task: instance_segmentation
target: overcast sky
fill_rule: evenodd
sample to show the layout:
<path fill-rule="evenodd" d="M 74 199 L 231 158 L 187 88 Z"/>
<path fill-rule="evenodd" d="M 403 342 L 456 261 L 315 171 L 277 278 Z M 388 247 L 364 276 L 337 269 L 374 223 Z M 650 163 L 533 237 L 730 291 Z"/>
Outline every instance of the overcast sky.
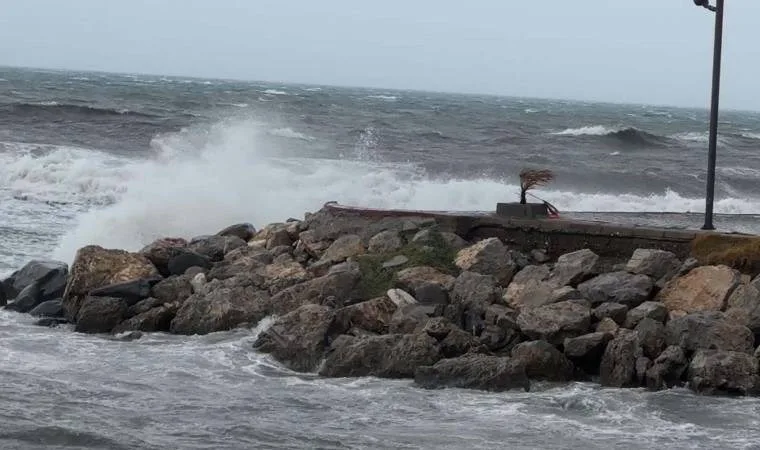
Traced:
<path fill-rule="evenodd" d="M 713 14 L 694 6 L 690 0 L 253 0 L 0 0 L 0 65 L 95 70 L 397 88 L 695 106 L 708 106 L 712 56 Z M 760 110 L 760 0 L 727 0 L 722 106 Z"/>

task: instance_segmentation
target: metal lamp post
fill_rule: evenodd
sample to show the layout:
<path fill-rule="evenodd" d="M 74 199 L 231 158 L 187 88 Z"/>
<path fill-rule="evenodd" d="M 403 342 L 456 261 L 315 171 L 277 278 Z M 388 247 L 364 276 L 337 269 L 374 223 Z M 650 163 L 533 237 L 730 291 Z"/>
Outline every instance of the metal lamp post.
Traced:
<path fill-rule="evenodd" d="M 709 143 L 706 198 L 705 221 L 702 230 L 714 230 L 713 219 L 713 213 L 715 186 L 715 177 L 719 100 L 722 43 L 724 8 L 724 0 L 717 0 L 715 6 L 711 5 L 709 0 L 693 0 L 695 5 L 703 7 L 715 13 L 715 28 L 712 85 L 711 107 L 709 133 Z"/>

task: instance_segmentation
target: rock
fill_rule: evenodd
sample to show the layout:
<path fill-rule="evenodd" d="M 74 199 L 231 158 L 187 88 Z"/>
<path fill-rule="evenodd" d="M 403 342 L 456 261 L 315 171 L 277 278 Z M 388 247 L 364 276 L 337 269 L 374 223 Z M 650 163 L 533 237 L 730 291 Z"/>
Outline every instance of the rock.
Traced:
<path fill-rule="evenodd" d="M 210 236 L 200 236 L 192 239 L 188 245 L 188 250 L 198 254 L 204 256 L 214 262 L 218 262 L 223 260 L 225 255 L 233 250 L 247 246 L 247 242 L 239 237 L 231 235 L 224 236 L 216 235 Z"/>
<path fill-rule="evenodd" d="M 370 253 L 385 254 L 394 252 L 402 248 L 404 244 L 402 239 L 397 231 L 393 231 L 387 230 L 388 231 L 383 231 L 373 236 L 369 241 L 368 246 L 368 250 Z"/>
<path fill-rule="evenodd" d="M 141 249 L 139 253 L 145 256 L 148 260 L 152 262 L 158 270 L 163 276 L 169 276 L 168 262 L 176 254 L 176 250 L 186 248 L 187 244 L 187 240 L 180 238 L 162 238 L 164 239 L 159 239 Z"/>
<path fill-rule="evenodd" d="M 666 347 L 666 333 L 665 326 L 660 322 L 648 317 L 644 317 L 635 327 L 635 331 L 639 337 L 639 341 L 642 347 L 644 355 L 654 361 Z"/>
<path fill-rule="evenodd" d="M 669 346 L 655 359 L 652 367 L 647 370 L 646 379 L 647 388 L 654 390 L 659 390 L 665 388 L 671 388 L 682 384 L 681 379 L 688 366 L 689 362 L 684 353 L 683 349 L 677 346 Z"/>
<path fill-rule="evenodd" d="M 25 287 L 16 297 L 12 303 L 6 305 L 6 309 L 18 312 L 25 313 L 31 310 L 41 302 L 41 295 L 38 283 L 36 282 Z"/>
<path fill-rule="evenodd" d="M 30 315 L 40 317 L 63 317 L 63 312 L 62 301 L 60 298 L 55 300 L 51 300 L 41 303 L 34 308 L 29 312 Z"/>
<path fill-rule="evenodd" d="M 626 330 L 620 330 L 616 337 L 608 343 L 600 364 L 600 382 L 602 386 L 615 387 L 632 387 L 637 385 L 637 378 L 636 365 L 637 359 L 643 355 L 637 332 Z"/>
<path fill-rule="evenodd" d="M 422 287 L 431 284 L 438 284 L 443 290 L 448 291 L 452 290 L 456 279 L 452 276 L 443 273 L 434 268 L 426 266 L 419 266 L 405 269 L 398 272 L 396 276 L 397 282 L 396 286 L 409 292 L 415 292 Z"/>
<path fill-rule="evenodd" d="M 172 276 L 161 281 L 154 285 L 150 291 L 150 295 L 162 303 L 168 303 L 177 302 L 182 303 L 193 294 L 193 288 L 192 281 L 194 277 L 187 275 L 181 275 L 179 276 Z M 199 279 L 205 279 L 205 275 L 198 274 Z"/>
<path fill-rule="evenodd" d="M 521 311 L 517 319 L 517 324 L 524 334 L 534 340 L 545 340 L 553 344 L 562 344 L 565 339 L 580 336 L 588 332 L 591 324 L 591 312 L 589 307 L 574 301 L 567 301 Z"/>
<path fill-rule="evenodd" d="M 218 236 L 234 236 L 246 242 L 252 239 L 256 233 L 256 229 L 252 224 L 248 223 L 238 223 L 227 227 L 217 233 Z"/>
<path fill-rule="evenodd" d="M 154 332 L 168 332 L 170 328 L 171 322 L 175 316 L 179 307 L 177 303 L 166 305 L 153 308 L 138 314 L 122 322 L 112 330 L 112 334 L 117 334 L 129 331 Z"/>
<path fill-rule="evenodd" d="M 309 372 L 315 370 L 323 357 L 328 343 L 328 337 L 327 333 L 335 316 L 334 312 L 327 306 L 310 304 L 301 307 L 281 317 L 268 329 L 261 333 L 254 344 L 254 348 L 264 353 L 270 354 L 277 360 L 290 369 L 301 372 Z"/>
<path fill-rule="evenodd" d="M 324 253 L 331 244 L 331 241 L 320 239 L 318 234 L 313 230 L 307 230 L 300 233 L 299 240 L 296 244 L 296 251 L 303 251 L 312 257 L 318 259 L 322 257 Z"/>
<path fill-rule="evenodd" d="M 382 268 L 387 269 L 398 267 L 403 265 L 409 262 L 409 258 L 403 255 L 397 255 L 382 264 Z"/>
<path fill-rule="evenodd" d="M 386 294 L 387 296 L 397 307 L 402 308 L 406 306 L 412 305 L 416 305 L 418 303 L 415 298 L 406 292 L 400 289 L 389 289 Z"/>
<path fill-rule="evenodd" d="M 327 249 L 321 259 L 323 261 L 328 261 L 332 263 L 337 263 L 345 261 L 347 258 L 359 256 L 365 253 L 365 247 L 361 239 L 358 235 L 344 235 L 335 240 Z"/>
<path fill-rule="evenodd" d="M 758 374 L 758 359 L 751 355 L 739 352 L 715 350 L 699 350 L 693 358 L 688 369 L 689 388 L 696 392 L 710 395 L 717 394 L 729 394 L 750 395 L 757 394 L 760 387 L 760 378 Z"/>
<path fill-rule="evenodd" d="M 69 321 L 76 321 L 82 302 L 91 290 L 106 286 L 146 278 L 151 278 L 158 275 L 158 270 L 143 254 L 131 253 L 121 250 L 111 250 L 96 246 L 87 246 L 79 249 L 71 268 L 70 274 L 63 298 L 63 305 L 65 316 Z"/>
<path fill-rule="evenodd" d="M 159 275 L 153 277 L 145 278 L 119 283 L 109 285 L 94 289 L 90 292 L 90 296 L 99 297 L 104 297 L 121 298 L 126 302 L 127 306 L 131 306 L 144 299 L 150 297 L 152 288 L 156 284 L 163 279 Z"/>
<path fill-rule="evenodd" d="M 455 251 L 458 251 L 468 246 L 468 242 L 457 234 L 450 232 L 440 232 L 440 236 L 442 237 L 444 242 Z"/>
<path fill-rule="evenodd" d="M 566 358 L 563 354 L 547 341 L 539 340 L 538 341 L 524 342 L 517 345 L 512 351 L 512 359 L 522 364 L 529 379 L 534 380 L 563 381 L 571 380 L 573 375 L 574 367 L 571 361 Z"/>
<path fill-rule="evenodd" d="M 548 281 L 558 288 L 567 285 L 575 286 L 589 278 L 595 275 L 599 272 L 599 256 L 588 249 L 586 249 L 562 255 L 558 259 Z"/>
<path fill-rule="evenodd" d="M 681 264 L 674 253 L 662 250 L 652 249 L 636 249 L 627 264 L 625 270 L 631 273 L 645 275 L 657 279 L 661 278 L 670 272 L 679 268 Z"/>
<path fill-rule="evenodd" d="M 438 284 L 430 284 L 422 285 L 414 290 L 413 294 L 418 303 L 425 305 L 445 305 L 449 303 L 449 297 L 447 292 Z"/>
<path fill-rule="evenodd" d="M 656 299 L 664 304 L 670 310 L 680 310 L 689 313 L 701 311 L 720 311 L 724 309 L 728 298 L 740 283 L 740 277 L 738 272 L 726 266 L 703 266 L 694 269 L 683 277 L 674 279 L 665 286 L 659 293 Z"/>
<path fill-rule="evenodd" d="M 281 262 L 284 260 L 295 261 L 292 255 L 293 251 L 292 247 L 285 245 L 282 245 L 273 247 L 269 250 L 273 257 L 273 263 Z"/>
<path fill-rule="evenodd" d="M 394 334 L 410 334 L 420 330 L 436 312 L 435 307 L 424 305 L 412 304 L 414 305 L 405 305 L 397 308 L 392 317 L 389 327 L 389 333 Z"/>
<path fill-rule="evenodd" d="M 566 357 L 585 372 L 591 375 L 596 375 L 599 371 L 600 362 L 609 341 L 613 338 L 612 334 L 605 332 L 596 332 L 573 338 L 564 339 L 564 353 Z"/>
<path fill-rule="evenodd" d="M 516 322 L 516 312 L 508 307 L 501 305 L 492 305 L 487 308 L 485 316 L 485 327 L 480 336 L 480 342 L 488 347 L 488 349 L 495 352 L 507 353 L 517 344 L 522 340 L 521 334 Z"/>
<path fill-rule="evenodd" d="M 727 314 L 733 311 L 742 311 L 746 316 L 746 326 L 752 330 L 756 337 L 760 336 L 760 290 L 758 287 L 760 283 L 757 283 L 758 278 L 750 284 L 744 285 L 739 285 L 730 296 L 727 302 Z"/>
<path fill-rule="evenodd" d="M 733 323 L 726 320 L 723 313 L 711 311 L 704 311 L 694 313 L 669 321 L 666 326 L 666 344 L 679 346 L 688 352 L 692 352 L 701 349 L 709 349 L 729 351 L 736 351 L 751 354 L 754 349 L 754 335 L 748 328 L 742 325 Z"/>
<path fill-rule="evenodd" d="M 290 234 L 287 229 L 280 229 L 272 232 L 266 241 L 265 249 L 272 250 L 279 247 L 283 247 L 288 249 L 292 249 L 293 242 Z"/>
<path fill-rule="evenodd" d="M 595 305 L 607 302 L 613 302 L 623 304 L 629 307 L 635 307 L 649 299 L 653 289 L 653 281 L 648 277 L 644 275 L 636 275 L 625 272 L 612 272 L 603 274 L 582 283 L 578 285 L 578 289 L 585 298 L 591 301 L 592 305 Z"/>
<path fill-rule="evenodd" d="M 271 301 L 274 314 L 283 315 L 300 307 L 307 304 L 323 304 L 329 299 L 335 302 L 335 307 L 337 308 L 363 300 L 357 291 L 357 287 L 361 274 L 357 271 L 350 270 L 326 275 L 300 283 L 287 288 L 273 296 Z"/>
<path fill-rule="evenodd" d="M 388 332 L 389 325 L 397 307 L 388 297 L 380 297 L 338 309 L 335 314 L 335 322 L 340 325 L 338 327 L 346 330 L 355 327 L 374 333 L 383 334 Z"/>
<path fill-rule="evenodd" d="M 432 366 L 441 359 L 436 339 L 423 332 L 412 334 L 396 334 L 368 337 L 358 337 L 340 336 L 333 343 L 318 374 L 329 377 L 346 377 L 373 376 L 389 378 L 409 378 L 414 377 L 416 369 L 423 366 Z"/>
<path fill-rule="evenodd" d="M 7 295 L 5 292 L 4 287 L 2 283 L 2 280 L 0 280 L 0 306 L 5 306 L 7 303 Z"/>
<path fill-rule="evenodd" d="M 628 311 L 628 307 L 622 304 L 613 302 L 607 302 L 601 304 L 594 309 L 593 313 L 595 318 L 600 321 L 606 318 L 611 318 L 616 324 L 622 325 L 626 319 Z"/>
<path fill-rule="evenodd" d="M 57 317 L 45 317 L 36 321 L 33 325 L 44 327 L 53 328 L 70 323 L 66 319 Z"/>
<path fill-rule="evenodd" d="M 563 301 L 576 300 L 582 300 L 583 298 L 582 294 L 576 289 L 569 286 L 562 286 L 564 287 L 557 288 L 552 291 L 550 297 L 550 303 L 555 303 Z"/>
<path fill-rule="evenodd" d="M 618 325 L 615 321 L 608 317 L 606 317 L 598 323 L 596 328 L 596 332 L 603 332 L 608 333 L 612 335 L 616 335 L 620 327 Z"/>
<path fill-rule="evenodd" d="M 518 269 L 517 265 L 513 260 L 506 246 L 497 238 L 487 238 L 469 247 L 463 249 L 458 252 L 455 261 L 456 266 L 465 271 L 474 272 L 483 275 L 490 275 L 494 277 L 500 285 L 507 286 Z"/>
<path fill-rule="evenodd" d="M 200 334 L 206 334 L 214 332 L 230 330 L 244 323 L 255 324 L 271 313 L 273 307 L 269 295 L 253 286 L 242 283 L 235 285 L 238 280 L 234 278 L 223 282 L 216 280 L 207 284 L 203 290 L 190 296 L 179 309 L 170 326 L 170 333 L 187 335 Z"/>
<path fill-rule="evenodd" d="M 108 333 L 123 320 L 127 310 L 127 306 L 123 299 L 106 297 L 91 297 L 87 296 L 81 303 L 76 319 L 75 331 L 83 333 Z"/>
<path fill-rule="evenodd" d="M 660 323 L 664 323 L 668 317 L 668 311 L 664 304 L 657 302 L 648 301 L 643 303 L 635 308 L 634 308 L 627 313 L 624 325 L 625 328 L 632 329 L 644 318 L 650 318 Z"/>
<path fill-rule="evenodd" d="M 522 389 L 526 392 L 530 390 L 530 383 L 526 375 L 524 367 L 518 362 L 508 358 L 483 355 L 468 355 L 457 358 L 441 360 L 432 366 L 423 366 L 418 368 L 415 373 L 415 384 L 425 389 L 446 388 L 455 388 L 474 389 L 498 392 L 514 389 Z"/>
<path fill-rule="evenodd" d="M 480 274 L 466 271 L 461 273 L 455 282 L 452 292 L 450 303 L 447 308 L 447 317 L 458 326 L 467 331 L 472 331 L 477 322 L 484 319 L 486 309 L 498 299 L 498 294 L 496 286 L 496 280 L 493 276 Z"/>
<path fill-rule="evenodd" d="M 544 265 L 539 266 L 527 266 L 517 273 L 507 288 L 503 298 L 506 304 L 515 309 L 532 308 L 548 304 L 553 303 L 553 293 L 555 289 L 553 285 L 545 282 L 550 273 L 549 267 Z"/>
<path fill-rule="evenodd" d="M 204 269 L 212 269 L 212 262 L 210 258 L 187 249 L 177 249 L 170 258 L 167 265 L 168 271 L 170 275 L 183 275 L 190 267 L 200 267 Z"/>
<path fill-rule="evenodd" d="M 534 261 L 538 264 L 542 264 L 546 263 L 550 261 L 550 259 L 545 250 L 533 249 L 535 250 L 531 250 L 530 255 L 533 261 Z"/>
<path fill-rule="evenodd" d="M 201 273 L 195 275 L 191 278 L 190 282 L 192 289 L 192 293 L 196 293 L 201 291 L 206 284 L 207 280 L 205 274 Z"/>
<path fill-rule="evenodd" d="M 48 260 L 32 260 L 0 283 L 0 291 L 4 291 L 4 296 L 6 301 L 14 300 L 22 291 L 32 285 L 36 285 L 35 305 L 33 307 L 42 302 L 59 298 L 63 295 L 68 276 L 68 265 L 60 261 Z"/>
<path fill-rule="evenodd" d="M 127 331 L 129 332 L 116 333 L 110 340 L 126 342 L 130 342 L 139 339 L 143 337 L 143 333 L 140 331 Z"/>
<path fill-rule="evenodd" d="M 483 345 L 477 337 L 455 326 L 447 319 L 440 317 L 436 317 L 428 320 L 427 324 L 423 327 L 422 331 L 435 338 L 439 343 L 439 350 L 441 358 L 454 358 L 469 353 L 488 353 L 488 351 Z M 428 326 L 432 323 L 432 327 L 437 327 L 434 331 L 441 332 L 441 322 L 448 326 L 449 331 L 443 339 L 439 339 L 432 335 Z"/>
<path fill-rule="evenodd" d="M 642 357 L 637 358 L 635 365 L 636 374 L 636 378 L 637 384 L 641 386 L 646 384 L 646 379 L 648 370 L 652 367 L 653 363 L 650 359 L 644 356 L 640 356 Z"/>
<path fill-rule="evenodd" d="M 129 307 L 124 318 L 128 319 L 138 315 L 146 312 L 154 308 L 162 306 L 165 302 L 156 298 L 151 297 L 141 301 L 134 305 Z"/>
<path fill-rule="evenodd" d="M 260 288 L 268 290 L 273 295 L 287 288 L 309 280 L 312 276 L 298 263 L 289 259 L 287 260 L 277 261 L 255 271 L 263 278 Z"/>
<path fill-rule="evenodd" d="M 268 265 L 273 263 L 273 255 L 267 250 L 248 246 L 234 250 L 226 255 L 223 261 L 213 264 L 213 268 L 208 271 L 206 278 L 209 280 L 217 279 L 222 280 L 228 279 L 240 274 L 256 272 Z"/>

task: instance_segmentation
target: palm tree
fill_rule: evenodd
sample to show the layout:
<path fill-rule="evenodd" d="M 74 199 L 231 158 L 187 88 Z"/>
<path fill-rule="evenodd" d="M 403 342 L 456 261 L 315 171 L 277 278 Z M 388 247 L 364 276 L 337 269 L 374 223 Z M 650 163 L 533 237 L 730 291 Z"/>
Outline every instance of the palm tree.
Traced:
<path fill-rule="evenodd" d="M 527 202 L 526 196 L 527 191 L 546 184 L 550 182 L 554 179 L 554 175 L 552 171 L 543 169 L 539 170 L 523 169 L 519 175 L 521 184 L 520 186 L 521 190 L 520 195 L 520 204 L 526 204 Z"/>

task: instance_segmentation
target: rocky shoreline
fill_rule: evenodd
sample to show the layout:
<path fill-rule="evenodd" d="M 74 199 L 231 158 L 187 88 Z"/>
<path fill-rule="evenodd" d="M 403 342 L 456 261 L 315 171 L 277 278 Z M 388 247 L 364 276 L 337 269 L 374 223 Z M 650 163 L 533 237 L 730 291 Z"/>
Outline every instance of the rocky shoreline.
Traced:
<path fill-rule="evenodd" d="M 760 391 L 760 282 L 725 265 L 701 265 L 696 259 L 679 260 L 673 253 L 655 249 L 637 249 L 627 260 L 611 261 L 582 248 L 554 259 L 538 248 L 525 255 L 495 237 L 472 241 L 440 229 L 434 218 L 336 216 L 325 210 L 256 230 L 251 224 L 235 224 L 211 236 L 159 239 L 136 253 L 90 245 L 79 250 L 71 266 L 58 261 L 32 261 L 0 283 L 0 304 L 7 309 L 40 317 L 38 324 L 51 327 L 69 322 L 76 332 L 118 335 L 135 339 L 147 331 L 191 335 L 255 326 L 269 316 L 273 324 L 260 333 L 252 349 L 269 354 L 290 369 L 330 377 L 370 376 L 413 379 L 422 388 L 460 387 L 493 391 L 530 388 L 532 381 L 596 381 L 609 387 L 646 387 L 655 391 L 681 385 L 703 394 L 757 395 Z"/>

